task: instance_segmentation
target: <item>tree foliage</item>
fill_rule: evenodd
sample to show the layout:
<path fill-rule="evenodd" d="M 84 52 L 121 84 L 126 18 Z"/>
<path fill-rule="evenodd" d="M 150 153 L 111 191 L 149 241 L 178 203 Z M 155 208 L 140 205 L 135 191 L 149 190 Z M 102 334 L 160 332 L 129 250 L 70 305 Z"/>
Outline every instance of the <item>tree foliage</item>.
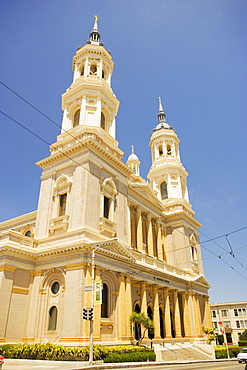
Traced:
<path fill-rule="evenodd" d="M 154 333 L 154 324 L 152 320 L 142 312 L 142 313 L 133 312 L 130 316 L 130 321 L 135 324 L 136 324 L 136 327 L 141 327 L 144 329 L 139 333 L 140 335 L 139 342 L 138 344 L 140 345 L 144 337 L 147 330 L 150 332 L 148 333 Z M 142 336 L 141 334 L 142 332 Z"/>
<path fill-rule="evenodd" d="M 245 330 L 241 335 L 240 333 L 239 340 L 243 341 L 247 341 L 247 330 Z"/>

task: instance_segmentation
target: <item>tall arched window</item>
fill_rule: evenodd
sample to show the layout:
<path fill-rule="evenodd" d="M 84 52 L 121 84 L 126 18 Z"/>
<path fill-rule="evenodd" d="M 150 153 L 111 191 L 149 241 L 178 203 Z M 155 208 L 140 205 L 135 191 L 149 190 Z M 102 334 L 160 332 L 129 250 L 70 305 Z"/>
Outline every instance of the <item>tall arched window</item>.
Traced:
<path fill-rule="evenodd" d="M 75 127 L 79 125 L 80 113 L 80 109 L 79 109 L 75 112 L 73 122 L 73 127 Z"/>
<path fill-rule="evenodd" d="M 101 313 L 101 317 L 106 318 L 108 318 L 108 311 L 109 313 L 108 306 L 108 286 L 104 283 L 103 282 L 102 294 L 102 298 Z"/>
<path fill-rule="evenodd" d="M 48 330 L 56 330 L 57 322 L 57 308 L 56 306 L 52 306 L 49 310 L 49 315 Z"/>
<path fill-rule="evenodd" d="M 141 337 L 141 325 L 135 322 L 134 327 L 135 338 L 138 342 Z M 141 312 L 140 307 L 137 303 L 135 306 L 135 310 L 133 310 L 137 313 L 140 313 Z"/>
<path fill-rule="evenodd" d="M 101 112 L 101 126 L 105 131 L 106 125 L 105 123 L 106 119 L 105 121 L 105 116 L 103 112 Z"/>
<path fill-rule="evenodd" d="M 147 311 L 147 315 L 152 321 L 153 319 L 153 312 L 151 307 L 149 306 L 148 305 Z M 153 339 L 154 337 L 154 331 L 153 329 L 149 329 L 148 331 L 148 335 L 149 339 Z"/>
<path fill-rule="evenodd" d="M 159 311 L 160 325 L 160 337 L 162 338 L 166 337 L 164 335 L 164 317 L 163 312 L 161 307 L 159 307 Z"/>
<path fill-rule="evenodd" d="M 161 198 L 163 200 L 168 198 L 168 195 L 167 184 L 164 180 L 164 182 L 162 182 L 160 186 Z"/>

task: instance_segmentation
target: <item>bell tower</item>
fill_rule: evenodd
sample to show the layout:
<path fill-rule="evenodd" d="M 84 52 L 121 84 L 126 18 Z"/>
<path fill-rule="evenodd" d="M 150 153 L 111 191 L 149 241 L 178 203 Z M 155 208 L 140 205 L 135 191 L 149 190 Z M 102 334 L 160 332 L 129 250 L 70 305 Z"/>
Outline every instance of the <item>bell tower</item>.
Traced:
<path fill-rule="evenodd" d="M 182 202 L 189 206 L 189 201 L 186 180 L 188 174 L 182 165 L 179 152 L 179 140 L 175 131 L 170 124 L 166 123 L 166 115 L 164 112 L 162 105 L 161 98 L 159 98 L 159 102 L 158 123 L 155 127 L 151 136 L 150 143 L 152 158 L 152 165 L 148 174 L 148 178 L 153 188 L 157 193 L 158 198 L 165 204 L 173 202 Z"/>
<path fill-rule="evenodd" d="M 119 103 L 111 88 L 111 78 L 113 71 L 114 64 L 110 52 L 105 49 L 103 43 L 100 39 L 100 34 L 98 30 L 98 17 L 95 15 L 95 22 L 86 45 L 82 47 L 78 47 L 76 54 L 73 58 L 73 81 L 71 85 L 62 96 L 62 107 L 63 111 L 62 132 L 74 129 L 77 131 L 81 128 L 90 126 L 100 128 L 102 132 L 108 134 L 115 140 L 115 117 L 117 114 Z"/>

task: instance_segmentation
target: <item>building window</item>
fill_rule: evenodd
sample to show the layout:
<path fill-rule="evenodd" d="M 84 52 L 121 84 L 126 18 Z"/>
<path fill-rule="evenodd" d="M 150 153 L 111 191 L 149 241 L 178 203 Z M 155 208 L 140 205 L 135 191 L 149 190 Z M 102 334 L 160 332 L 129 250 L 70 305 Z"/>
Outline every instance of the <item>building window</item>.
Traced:
<path fill-rule="evenodd" d="M 106 126 L 106 122 L 104 113 L 102 111 L 101 114 L 101 124 L 100 122 L 101 127 L 105 130 Z"/>
<path fill-rule="evenodd" d="M 216 330 L 218 327 L 217 322 L 213 322 L 213 326 Z"/>
<path fill-rule="evenodd" d="M 247 320 L 237 320 L 236 323 L 237 328 L 247 328 Z"/>
<path fill-rule="evenodd" d="M 162 155 L 163 157 L 163 149 L 161 144 L 158 149 L 159 153 L 160 158 Z"/>
<path fill-rule="evenodd" d="M 105 283 L 103 283 L 102 296 L 101 314 L 101 317 L 104 318 L 108 318 L 108 287 Z"/>
<path fill-rule="evenodd" d="M 166 182 L 162 182 L 160 186 L 161 195 L 161 199 L 163 200 L 168 198 L 167 184 Z"/>
<path fill-rule="evenodd" d="M 80 113 L 80 109 L 79 109 L 75 112 L 73 122 L 73 127 L 75 127 L 79 125 Z"/>
<path fill-rule="evenodd" d="M 172 152 L 171 149 L 171 145 L 167 144 L 167 148 L 166 146 L 167 150 L 167 155 L 170 156 L 171 156 Z"/>
<path fill-rule="evenodd" d="M 197 251 L 196 247 L 192 246 L 191 247 L 191 257 L 193 262 L 197 261 Z"/>
<path fill-rule="evenodd" d="M 223 326 L 226 328 L 230 328 L 230 321 L 223 321 Z"/>
<path fill-rule="evenodd" d="M 31 231 L 29 229 L 24 235 L 27 237 L 31 237 Z"/>
<path fill-rule="evenodd" d="M 216 312 L 217 311 L 213 310 L 211 312 L 212 317 L 215 318 L 216 318 Z"/>
<path fill-rule="evenodd" d="M 48 330 L 56 330 L 57 324 L 57 308 L 56 306 L 52 306 L 49 311 L 49 317 Z"/>
<path fill-rule="evenodd" d="M 62 216 L 66 214 L 66 209 L 67 197 L 67 193 L 60 195 L 59 210 L 59 216 Z"/>
<path fill-rule="evenodd" d="M 228 317 L 228 310 L 221 310 L 222 317 Z"/>
<path fill-rule="evenodd" d="M 110 199 L 108 197 L 104 196 L 104 202 L 103 217 L 104 217 L 108 219 L 109 218 L 110 204 Z"/>
<path fill-rule="evenodd" d="M 57 294 L 58 293 L 60 288 L 60 284 L 58 282 L 54 282 L 51 287 L 51 290 L 53 294 Z"/>

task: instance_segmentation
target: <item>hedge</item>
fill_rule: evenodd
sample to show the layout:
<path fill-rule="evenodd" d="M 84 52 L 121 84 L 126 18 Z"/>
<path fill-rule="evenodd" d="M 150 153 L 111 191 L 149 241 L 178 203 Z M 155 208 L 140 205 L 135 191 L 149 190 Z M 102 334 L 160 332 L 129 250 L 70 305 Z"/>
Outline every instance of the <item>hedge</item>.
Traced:
<path fill-rule="evenodd" d="M 247 341 L 245 340 L 243 341 L 239 341 L 238 344 L 240 347 L 247 347 Z"/>
<path fill-rule="evenodd" d="M 217 360 L 218 359 L 227 358 L 228 357 L 226 348 L 221 350 L 215 350 L 215 355 Z M 230 348 L 229 350 L 229 354 L 230 358 L 236 358 L 238 353 L 240 352 L 241 348 L 237 347 L 233 348 Z"/>
<path fill-rule="evenodd" d="M 89 347 L 80 347 L 82 348 L 74 347 L 70 347 L 58 346 L 51 343 L 35 343 L 31 344 L 22 344 L 16 345 L 12 344 L 8 345 L 0 345 L 0 354 L 7 358 L 29 359 L 46 360 L 69 361 L 88 361 L 89 357 Z M 103 360 L 108 356 L 114 354 L 132 354 L 136 352 L 141 353 L 146 353 L 146 357 L 151 355 L 151 358 L 154 354 L 152 350 L 144 347 L 134 346 L 119 346 L 107 347 L 100 345 L 96 345 L 93 347 L 94 361 Z M 139 361 L 147 361 L 147 358 L 142 360 L 136 360 Z"/>
<path fill-rule="evenodd" d="M 140 362 L 151 361 L 155 361 L 156 357 L 155 353 L 150 351 L 148 352 L 134 352 L 118 354 L 119 353 L 114 353 L 110 354 L 103 359 L 104 363 L 109 363 L 128 362 Z"/>

